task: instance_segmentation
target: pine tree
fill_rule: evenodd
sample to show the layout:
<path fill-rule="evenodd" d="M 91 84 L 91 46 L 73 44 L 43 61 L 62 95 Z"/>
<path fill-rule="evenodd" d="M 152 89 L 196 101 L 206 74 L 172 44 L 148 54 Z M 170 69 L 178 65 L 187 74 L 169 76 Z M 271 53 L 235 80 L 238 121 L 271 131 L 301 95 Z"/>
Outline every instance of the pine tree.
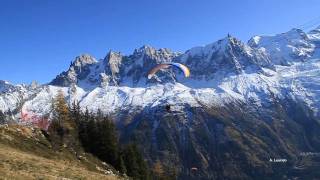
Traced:
<path fill-rule="evenodd" d="M 48 129 L 49 132 L 52 138 L 53 142 L 60 146 L 63 144 L 67 146 L 69 148 L 74 151 L 76 151 L 79 149 L 78 132 L 76 123 L 74 119 L 72 118 L 71 113 L 67 104 L 65 100 L 64 95 L 62 91 L 59 91 L 57 95 L 54 99 L 52 105 L 53 103 L 53 115 L 52 122 Z"/>
<path fill-rule="evenodd" d="M 54 121 L 58 121 L 58 123 L 62 125 L 65 124 L 66 126 L 67 129 L 69 125 L 70 126 L 72 126 L 68 124 L 70 118 L 70 114 L 68 106 L 65 100 L 64 95 L 62 91 L 59 91 L 56 97 L 54 98 L 53 103 L 53 119 Z"/>
<path fill-rule="evenodd" d="M 7 121 L 10 120 L 8 121 L 13 120 L 13 113 L 10 108 L 9 108 L 7 112 L 6 111 L 5 115 L 7 119 Z"/>
<path fill-rule="evenodd" d="M 90 113 L 89 115 L 89 110 L 86 108 L 85 114 L 81 114 L 81 111 L 80 113 L 81 119 L 79 123 L 79 134 L 82 145 L 87 152 L 91 152 L 91 147 L 93 143 L 92 142 L 96 140 L 94 139 L 90 139 L 91 136 L 92 138 L 92 128 L 96 128 L 94 127 L 96 126 L 94 122 L 90 122 L 92 124 L 89 124 L 90 119 L 91 121 Z"/>
<path fill-rule="evenodd" d="M 60 149 L 63 144 L 63 128 L 59 123 L 58 121 L 51 121 L 51 122 L 48 128 L 48 132 L 53 149 L 57 150 Z"/>
<path fill-rule="evenodd" d="M 70 110 L 71 114 L 71 118 L 73 118 L 77 125 L 79 124 L 81 115 L 80 114 L 80 109 L 79 102 L 74 101 L 72 104 L 72 106 Z"/>
<path fill-rule="evenodd" d="M 115 167 L 119 172 L 127 174 L 134 179 L 146 179 L 146 180 L 150 179 L 149 175 L 149 171 L 145 162 L 141 154 L 138 150 L 135 144 L 133 144 L 126 147 L 120 152 L 117 130 L 115 125 L 112 120 L 103 114 L 101 110 L 99 110 L 94 114 L 89 112 L 88 108 L 83 114 L 80 110 L 79 104 L 74 102 L 69 110 L 72 117 L 77 124 L 79 136 L 82 146 L 86 152 L 89 152 L 96 156 L 101 160 Z M 59 101 L 56 103 L 59 104 Z M 62 110 L 65 108 L 61 108 Z"/>
<path fill-rule="evenodd" d="M 124 156 L 124 159 L 126 166 L 128 176 L 132 177 L 135 179 L 143 180 L 146 179 L 150 179 L 149 175 L 149 171 L 145 162 L 142 156 L 138 150 L 136 145 L 135 144 L 131 144 L 126 147 L 123 152 Z"/>
<path fill-rule="evenodd" d="M 0 109 L 0 124 L 4 124 L 5 122 L 5 115 Z"/>
<path fill-rule="evenodd" d="M 138 167 L 139 169 L 137 162 L 137 158 L 134 150 L 132 145 L 128 145 L 124 150 L 123 153 L 125 164 L 127 172 L 127 175 L 131 177 L 135 178 L 139 177 L 139 172 Z"/>
<path fill-rule="evenodd" d="M 123 157 L 123 154 L 119 152 L 117 153 L 119 153 L 116 165 L 115 164 L 115 168 L 121 173 L 124 174 L 128 173 L 127 172 L 125 164 Z"/>
<path fill-rule="evenodd" d="M 99 136 L 96 121 L 94 117 L 94 116 L 91 115 L 86 113 L 85 117 L 86 115 L 88 119 L 86 129 L 87 127 L 87 131 L 88 139 L 86 146 L 87 146 L 87 150 L 92 153 L 96 155 L 97 155 L 99 139 Z"/>
<path fill-rule="evenodd" d="M 160 161 L 158 159 L 153 166 L 153 172 L 155 176 L 156 177 L 158 178 L 156 179 L 162 179 L 164 175 L 164 172 L 163 167 Z"/>
<path fill-rule="evenodd" d="M 103 121 L 105 117 L 104 116 L 101 110 L 102 109 L 98 109 L 97 114 L 96 112 L 96 117 L 98 121 Z"/>
<path fill-rule="evenodd" d="M 109 163 L 114 166 L 116 165 L 118 156 L 118 141 L 116 130 L 114 124 L 106 117 L 102 119 L 102 122 L 99 118 L 97 122 L 98 126 L 99 137 L 98 150 L 98 156 L 103 160 Z M 101 115 L 100 118 L 102 117 Z"/>
<path fill-rule="evenodd" d="M 143 158 L 142 154 L 139 152 L 136 145 L 134 145 L 134 149 L 136 154 L 138 166 L 139 167 L 139 171 L 140 179 L 150 179 L 149 174 L 149 170 L 145 161 Z"/>

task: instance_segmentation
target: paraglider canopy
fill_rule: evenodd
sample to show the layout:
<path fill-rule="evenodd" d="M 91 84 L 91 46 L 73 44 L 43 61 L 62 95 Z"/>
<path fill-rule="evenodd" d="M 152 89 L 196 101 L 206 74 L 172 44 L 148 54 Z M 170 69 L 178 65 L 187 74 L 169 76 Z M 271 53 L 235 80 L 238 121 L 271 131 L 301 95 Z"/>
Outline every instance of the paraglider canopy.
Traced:
<path fill-rule="evenodd" d="M 151 79 L 159 70 L 163 69 L 167 69 L 173 66 L 178 68 L 184 73 L 185 77 L 189 77 L 190 75 L 190 71 L 187 66 L 184 65 L 180 63 L 163 63 L 165 64 L 160 64 L 154 67 L 148 74 L 148 79 Z"/>

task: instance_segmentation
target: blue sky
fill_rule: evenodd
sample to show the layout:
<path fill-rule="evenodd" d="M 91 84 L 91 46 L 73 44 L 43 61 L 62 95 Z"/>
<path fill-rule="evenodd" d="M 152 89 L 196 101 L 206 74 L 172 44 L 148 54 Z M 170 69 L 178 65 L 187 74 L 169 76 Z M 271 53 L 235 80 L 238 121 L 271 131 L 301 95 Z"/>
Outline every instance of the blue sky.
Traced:
<path fill-rule="evenodd" d="M 159 48 L 165 47 L 182 52 L 192 47 L 210 43 L 226 36 L 228 33 L 246 42 L 253 35 L 263 34 L 268 35 L 287 31 L 292 28 L 313 20 L 320 23 L 320 0 L 212 0 L 0 0 L 0 79 L 9 81 L 13 83 L 30 83 L 33 79 L 43 83 L 48 82 L 58 74 L 67 68 L 74 57 L 83 53 L 88 53 L 99 59 L 104 57 L 109 50 L 119 51 L 129 55 L 134 49 L 146 44 Z"/>

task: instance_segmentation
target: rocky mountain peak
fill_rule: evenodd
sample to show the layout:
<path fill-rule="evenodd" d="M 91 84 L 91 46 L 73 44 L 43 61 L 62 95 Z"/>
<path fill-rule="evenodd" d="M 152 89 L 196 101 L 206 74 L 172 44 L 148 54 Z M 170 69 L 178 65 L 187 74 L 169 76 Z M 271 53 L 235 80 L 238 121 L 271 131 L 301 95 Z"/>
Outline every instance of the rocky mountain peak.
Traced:
<path fill-rule="evenodd" d="M 112 74 L 110 75 L 115 76 L 120 72 L 120 68 L 122 64 L 122 56 L 120 52 L 118 52 L 110 51 L 107 55 L 105 59 L 106 71 L 106 72 Z"/>
<path fill-rule="evenodd" d="M 207 45 L 193 48 L 189 50 L 184 54 L 180 57 L 179 61 L 187 65 L 192 69 L 191 72 L 193 78 L 200 79 L 205 76 L 207 81 L 215 77 L 217 72 L 221 75 L 226 75 L 230 73 L 234 73 L 238 74 L 243 72 L 249 67 L 255 67 L 253 69 L 259 69 L 262 67 L 269 67 L 269 60 L 267 56 L 261 52 L 253 49 L 236 38 L 228 34 L 226 37 L 215 42 Z"/>
<path fill-rule="evenodd" d="M 90 73 L 91 72 L 90 67 L 98 62 L 93 56 L 87 54 L 83 54 L 81 55 L 76 57 L 74 61 L 71 64 L 68 70 L 63 72 L 60 74 L 48 84 L 51 84 L 49 85 L 65 86 L 69 86 L 73 84 L 77 84 L 79 80 L 85 79 Z"/>
<path fill-rule="evenodd" d="M 239 40 L 235 37 L 234 37 L 230 34 L 228 34 L 225 38 L 221 39 L 220 42 L 224 42 L 224 44 L 229 45 L 234 45 L 241 44 L 241 41 Z"/>
<path fill-rule="evenodd" d="M 97 60 L 92 56 L 88 54 L 83 54 L 81 55 L 76 57 L 72 64 L 70 65 L 72 66 L 81 67 L 85 66 L 89 64 L 92 64 L 97 63 Z"/>
<path fill-rule="evenodd" d="M 26 91 L 29 86 L 24 84 L 20 84 L 16 85 L 10 83 L 10 82 L 2 80 L 0 80 L 0 94 L 3 93 L 9 93 L 8 95 L 12 92 L 16 91 L 20 91 L 22 92 Z M 1 102 L 0 104 L 0 111 L 1 109 Z"/>
<path fill-rule="evenodd" d="M 0 93 L 6 91 L 10 86 L 14 86 L 12 85 L 7 81 L 1 80 L 0 80 Z"/>
<path fill-rule="evenodd" d="M 109 51 L 104 59 L 104 60 L 108 61 L 112 61 L 114 57 L 115 58 L 120 57 L 122 56 L 121 52 L 111 51 L 113 50 Z"/>
<path fill-rule="evenodd" d="M 163 48 L 157 49 L 148 45 L 145 45 L 137 49 L 135 49 L 132 55 L 132 57 L 136 58 L 147 59 L 155 60 L 159 63 L 162 61 L 166 62 L 171 61 L 172 58 L 178 55 L 169 49 L 167 48 Z"/>
<path fill-rule="evenodd" d="M 268 54 L 273 64 L 278 65 L 287 65 L 291 64 L 296 61 L 301 61 L 312 56 L 314 49 L 314 44 L 310 40 L 310 35 L 307 34 L 300 29 L 294 28 L 287 32 L 279 34 L 272 36 L 255 36 L 249 40 L 248 44 L 250 47 L 258 49 Z"/>
<path fill-rule="evenodd" d="M 314 41 L 318 41 L 319 43 L 320 39 L 320 26 L 318 26 L 318 27 L 308 32 L 308 36 L 310 40 Z"/>
<path fill-rule="evenodd" d="M 104 61 L 103 59 L 105 65 L 116 64 L 121 63 L 122 55 L 120 52 L 110 51 L 109 51 L 104 59 Z"/>
<path fill-rule="evenodd" d="M 142 47 L 135 49 L 133 54 L 153 54 L 156 50 L 157 49 L 149 45 L 143 45 Z"/>
<path fill-rule="evenodd" d="M 319 29 L 306 33 L 299 29 L 291 29 L 290 31 L 272 36 L 255 36 L 245 43 L 234 37 L 229 34 L 225 37 L 208 45 L 191 48 L 181 55 L 166 48 L 162 48 L 158 49 L 148 45 L 135 49 L 131 55 L 124 55 L 119 52 L 110 51 L 102 61 L 98 62 L 92 57 L 88 55 L 84 55 L 77 57 L 70 69 L 58 76 L 59 81 L 54 80 L 53 82 L 60 82 L 54 85 L 60 85 L 67 86 L 71 83 L 79 84 L 80 80 L 84 85 L 87 80 L 93 87 L 102 83 L 110 85 L 123 86 L 147 86 L 149 82 L 176 82 L 175 80 L 180 77 L 179 72 L 174 69 L 161 70 L 154 79 L 150 81 L 146 79 L 148 72 L 157 64 L 169 62 L 179 62 L 184 64 L 190 68 L 192 76 L 184 81 L 189 81 L 189 79 L 200 79 L 211 80 L 218 76 L 223 77 L 227 77 L 231 74 L 252 73 L 261 72 L 262 68 L 268 68 L 274 70 L 275 65 L 287 65 L 296 61 L 303 61 L 320 53 L 315 51 L 320 44 L 316 38 L 320 38 Z"/>
<path fill-rule="evenodd" d="M 9 82 L 4 80 L 0 80 L 0 86 L 6 85 L 11 83 L 9 83 Z"/>

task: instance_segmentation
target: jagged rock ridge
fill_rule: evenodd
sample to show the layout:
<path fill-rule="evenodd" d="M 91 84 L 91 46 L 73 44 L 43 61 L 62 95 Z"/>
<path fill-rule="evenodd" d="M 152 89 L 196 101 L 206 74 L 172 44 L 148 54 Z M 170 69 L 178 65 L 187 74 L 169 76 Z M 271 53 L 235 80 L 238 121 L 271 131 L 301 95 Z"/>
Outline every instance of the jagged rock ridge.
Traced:
<path fill-rule="evenodd" d="M 21 119 L 21 114 L 29 113 L 34 117 L 50 114 L 51 102 L 58 90 L 62 90 L 70 104 L 74 101 L 79 101 L 82 108 L 94 111 L 100 109 L 114 118 L 121 132 L 121 141 L 126 142 L 132 138 L 138 141 L 150 164 L 161 158 L 164 167 L 175 167 L 181 179 L 192 178 L 215 179 L 253 179 L 259 177 L 274 175 L 274 178 L 288 178 L 301 177 L 303 173 L 315 177 L 311 168 L 318 168 L 311 159 L 304 159 L 298 154 L 309 151 L 314 152 L 320 151 L 319 143 L 320 103 L 320 32 L 318 28 L 307 33 L 297 29 L 273 36 L 255 36 L 246 44 L 230 36 L 208 45 L 191 49 L 182 54 L 166 49 L 157 49 L 147 46 L 135 50 L 132 55 L 123 55 L 117 52 L 110 51 L 105 58 L 97 61 L 89 55 L 78 56 L 68 70 L 60 74 L 50 84 L 32 88 L 26 85 L 15 86 L 0 82 L 0 109 L 4 111 L 12 110 L 16 121 L 24 123 L 34 119 Z M 186 79 L 176 69 L 170 69 L 159 72 L 156 77 L 150 80 L 146 78 L 148 71 L 157 64 L 171 61 L 180 62 L 188 66 L 192 72 L 190 78 Z M 280 169 L 277 165 L 268 163 L 269 158 L 286 158 L 289 162 Z M 193 165 L 199 168 L 198 174 L 191 174 L 190 169 Z M 171 111 L 167 113 L 164 107 L 171 104 Z M 303 169 L 296 169 L 303 164 Z"/>

